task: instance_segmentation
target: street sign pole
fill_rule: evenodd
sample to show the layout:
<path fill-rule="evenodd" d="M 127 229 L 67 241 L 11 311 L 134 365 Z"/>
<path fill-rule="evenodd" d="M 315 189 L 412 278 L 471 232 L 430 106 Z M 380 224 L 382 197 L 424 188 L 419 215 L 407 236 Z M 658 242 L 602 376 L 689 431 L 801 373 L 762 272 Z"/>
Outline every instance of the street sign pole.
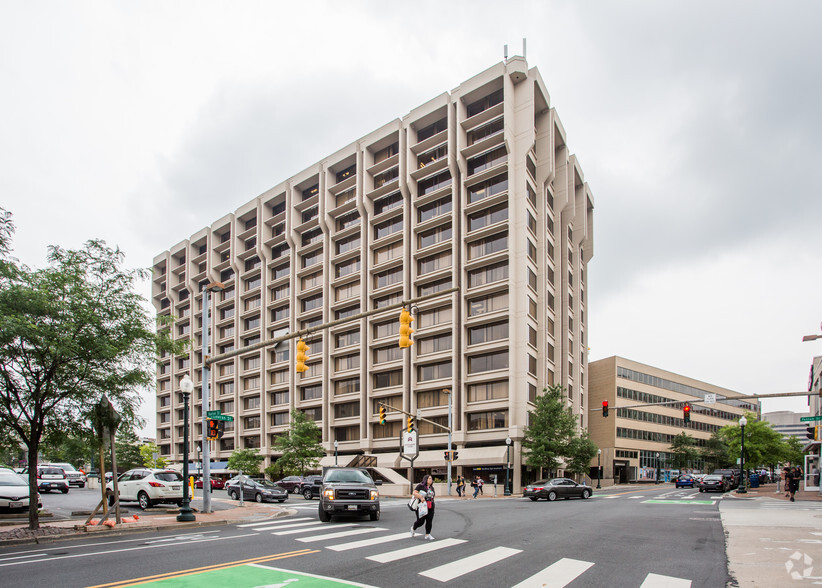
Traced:
<path fill-rule="evenodd" d="M 210 456 L 210 442 L 208 438 L 207 418 L 207 412 L 210 407 L 209 396 L 210 365 L 207 359 L 209 355 L 209 331 L 211 326 L 209 300 L 209 288 L 205 286 L 202 293 L 202 355 L 203 359 L 202 374 L 202 451 L 203 513 L 211 513 Z"/>

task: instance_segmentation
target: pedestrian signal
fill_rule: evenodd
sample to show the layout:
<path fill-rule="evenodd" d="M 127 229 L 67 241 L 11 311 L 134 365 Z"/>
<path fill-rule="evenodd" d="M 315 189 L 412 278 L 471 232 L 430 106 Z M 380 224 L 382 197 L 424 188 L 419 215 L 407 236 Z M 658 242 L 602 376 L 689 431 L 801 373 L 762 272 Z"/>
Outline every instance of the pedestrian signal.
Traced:
<path fill-rule="evenodd" d="M 411 315 L 409 311 L 404 308 L 401 310 L 400 321 L 400 331 L 399 348 L 407 348 L 414 344 L 411 339 L 411 336 L 414 331 L 411 327 L 411 323 L 414 319 Z"/>
<path fill-rule="evenodd" d="M 456 461 L 458 457 L 458 452 L 456 451 L 452 451 L 452 461 Z"/>
<path fill-rule="evenodd" d="M 305 363 L 310 358 L 306 355 L 309 347 L 302 338 L 297 341 L 296 368 L 296 372 L 301 373 L 307 371 L 308 369 Z"/>
<path fill-rule="evenodd" d="M 215 419 L 208 419 L 207 423 L 207 427 L 208 431 L 207 438 L 209 440 L 214 440 L 218 439 L 219 435 L 219 422 Z"/>
<path fill-rule="evenodd" d="M 444 454 L 444 461 L 448 462 L 449 461 L 451 460 L 450 455 L 451 452 L 447 451 L 445 451 Z"/>

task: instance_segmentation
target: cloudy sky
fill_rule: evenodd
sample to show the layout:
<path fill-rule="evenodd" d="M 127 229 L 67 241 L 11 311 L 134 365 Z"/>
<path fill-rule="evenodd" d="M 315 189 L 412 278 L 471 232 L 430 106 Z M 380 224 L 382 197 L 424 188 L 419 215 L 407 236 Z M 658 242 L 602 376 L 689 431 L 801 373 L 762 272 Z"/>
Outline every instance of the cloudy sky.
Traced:
<path fill-rule="evenodd" d="M 822 353 L 822 341 L 802 344 L 802 335 L 818 333 L 822 319 L 822 230 L 822 36 L 822 4 L 817 2 L 615 1 L 300 2 L 126 1 L 28 2 L 0 0 L 0 206 L 13 212 L 17 226 L 14 254 L 29 265 L 44 266 L 48 244 L 75 247 L 93 237 L 121 246 L 131 267 L 149 267 L 155 255 L 306 167 L 503 59 L 503 46 L 520 55 L 526 37 L 528 63 L 539 68 L 595 197 L 595 248 L 589 271 L 589 359 L 618 355 L 745 393 L 806 391 L 811 358 Z M 808 410 L 804 399 L 764 401 L 764 410 Z M 147 397 L 148 430 L 153 431 L 153 398 Z"/>

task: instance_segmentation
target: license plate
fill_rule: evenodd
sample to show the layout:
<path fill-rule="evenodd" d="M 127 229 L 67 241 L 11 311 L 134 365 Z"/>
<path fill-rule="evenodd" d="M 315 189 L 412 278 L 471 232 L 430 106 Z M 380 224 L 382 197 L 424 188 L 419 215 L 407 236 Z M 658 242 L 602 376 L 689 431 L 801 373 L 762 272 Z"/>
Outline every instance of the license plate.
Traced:
<path fill-rule="evenodd" d="M 347 508 L 349 510 L 357 510 L 358 508 L 358 506 L 356 505 L 348 505 Z"/>
<path fill-rule="evenodd" d="M 171 488 L 173 490 L 180 490 L 181 488 L 181 486 L 179 485 L 172 485 Z"/>
<path fill-rule="evenodd" d="M 23 504 L 22 502 L 10 502 L 8 506 L 10 508 L 22 508 Z"/>

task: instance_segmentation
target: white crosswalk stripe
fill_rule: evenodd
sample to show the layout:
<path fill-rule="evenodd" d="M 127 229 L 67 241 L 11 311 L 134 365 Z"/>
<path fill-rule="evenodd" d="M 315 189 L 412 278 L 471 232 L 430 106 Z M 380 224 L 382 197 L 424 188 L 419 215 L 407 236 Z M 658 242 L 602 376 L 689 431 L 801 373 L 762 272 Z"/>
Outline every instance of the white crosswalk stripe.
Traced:
<path fill-rule="evenodd" d="M 241 524 L 235 525 L 239 528 L 244 528 L 257 527 L 271 525 L 276 525 L 296 522 L 297 521 L 302 521 L 300 522 L 315 520 L 308 517 L 298 517 L 296 518 L 283 518 L 279 520 L 271 521 L 272 520 L 251 523 Z"/>
<path fill-rule="evenodd" d="M 385 528 L 375 527 L 367 527 L 363 528 L 357 528 L 350 530 L 323 534 L 310 537 L 297 538 L 296 541 L 307 543 L 352 536 L 386 530 Z"/>
<path fill-rule="evenodd" d="M 386 543 L 400 540 L 409 539 L 409 532 L 405 532 L 362 540 L 328 546 L 325 548 L 335 551 L 344 551 Z"/>
<path fill-rule="evenodd" d="M 299 526 L 300 528 L 289 529 L 284 531 L 277 531 L 271 533 L 276 536 L 287 535 L 316 532 L 321 528 L 330 531 L 336 528 L 341 528 L 341 526 L 329 527 L 322 527 L 323 523 L 318 521 L 315 523 L 307 523 L 294 526 Z M 345 527 L 350 527 L 353 525 L 345 525 Z"/>
<path fill-rule="evenodd" d="M 691 584 L 690 580 L 650 573 L 646 577 L 646 578 L 639 588 L 690 588 Z"/>
<path fill-rule="evenodd" d="M 419 574 L 441 582 L 447 582 L 465 574 L 470 573 L 482 568 L 496 563 L 521 552 L 521 550 L 504 547 L 497 547 L 492 549 L 433 568 L 419 573 Z"/>
<path fill-rule="evenodd" d="M 543 588 L 562 588 L 570 583 L 595 564 L 592 562 L 563 558 L 520 583 L 512 588 L 530 588 L 536 586 Z"/>
<path fill-rule="evenodd" d="M 423 542 L 411 547 L 367 557 L 366 559 L 380 563 L 387 563 L 415 556 L 468 542 L 466 540 L 456 539 L 442 539 L 442 540 Z"/>

